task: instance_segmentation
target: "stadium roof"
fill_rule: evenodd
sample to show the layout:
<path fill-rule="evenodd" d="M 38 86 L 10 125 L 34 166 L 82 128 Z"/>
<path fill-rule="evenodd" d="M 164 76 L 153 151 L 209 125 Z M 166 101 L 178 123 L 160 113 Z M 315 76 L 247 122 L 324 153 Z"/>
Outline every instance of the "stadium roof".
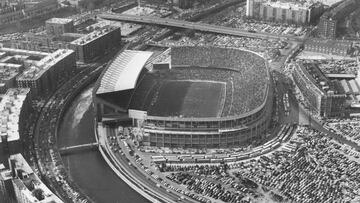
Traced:
<path fill-rule="evenodd" d="M 143 67 L 149 59 L 154 52 L 143 51 L 125 50 L 113 60 L 104 74 L 99 87 L 97 91 L 97 94 L 107 93 L 112 92 L 131 89 L 135 88 L 138 76 L 140 73 Z"/>

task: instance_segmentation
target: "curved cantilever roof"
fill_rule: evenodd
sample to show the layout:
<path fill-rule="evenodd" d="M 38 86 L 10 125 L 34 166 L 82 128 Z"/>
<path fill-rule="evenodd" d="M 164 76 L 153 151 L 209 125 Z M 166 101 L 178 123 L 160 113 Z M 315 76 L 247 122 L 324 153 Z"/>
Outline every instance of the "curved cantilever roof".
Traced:
<path fill-rule="evenodd" d="M 112 61 L 104 74 L 99 87 L 96 94 L 101 94 L 106 93 L 132 89 L 135 88 L 136 83 L 139 75 L 142 69 L 153 53 L 154 52 L 143 51 L 125 50 Z"/>

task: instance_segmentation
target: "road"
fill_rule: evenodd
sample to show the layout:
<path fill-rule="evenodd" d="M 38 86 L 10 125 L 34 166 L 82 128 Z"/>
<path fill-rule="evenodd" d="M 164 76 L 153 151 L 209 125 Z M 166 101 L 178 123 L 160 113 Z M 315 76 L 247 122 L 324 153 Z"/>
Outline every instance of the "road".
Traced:
<path fill-rule="evenodd" d="M 47 185 L 60 197 L 68 201 L 72 200 L 56 179 L 57 175 L 54 171 L 49 169 L 53 167 L 50 152 L 52 149 L 55 153 L 53 154 L 60 155 L 54 146 L 56 141 L 54 141 L 57 136 L 57 128 L 62 116 L 62 112 L 65 108 L 65 103 L 70 99 L 72 94 L 82 88 L 82 84 L 86 84 L 87 82 L 91 82 L 93 76 L 97 75 L 107 63 L 118 51 L 115 47 L 114 49 L 104 54 L 104 56 L 96 62 L 90 64 L 67 81 L 46 99 L 46 103 L 40 112 L 40 114 L 36 122 L 34 122 L 34 140 L 35 146 L 34 159 L 37 160 L 37 168 L 38 168 L 42 178 L 45 180 Z M 91 201 L 86 195 L 81 193 L 75 182 L 74 184 L 69 178 L 66 182 L 70 183 L 72 188 L 80 194 L 82 199 L 87 199 Z M 58 168 L 65 169 L 64 165 L 59 157 L 58 164 Z"/>
<path fill-rule="evenodd" d="M 197 202 L 191 199 L 190 199 L 174 191 L 168 190 L 162 185 L 158 187 L 159 182 L 143 171 L 142 172 L 143 169 L 137 167 L 135 163 L 132 160 L 134 159 L 128 154 L 127 150 L 122 150 L 126 153 L 122 155 L 121 156 L 120 152 L 112 153 L 116 156 L 116 160 L 112 160 L 129 175 L 134 178 L 133 181 L 136 182 L 140 182 L 143 187 L 147 188 L 147 190 L 157 196 L 160 196 L 164 198 L 162 199 L 167 199 L 171 202 L 196 203 L 194 202 Z M 111 136 L 109 137 L 115 136 L 115 130 L 111 128 L 106 128 L 106 136 Z M 185 197 L 183 198 L 185 199 L 180 199 L 181 195 Z M 133 164 L 129 165 L 130 161 Z"/>
<path fill-rule="evenodd" d="M 99 17 L 107 20 L 120 21 L 149 24 L 158 25 L 176 28 L 182 28 L 214 33 L 230 35 L 244 37 L 263 38 L 268 39 L 266 38 L 279 39 L 288 39 L 294 41 L 302 41 L 301 37 L 297 37 L 290 35 L 280 35 L 269 33 L 250 32 L 245 30 L 240 30 L 242 29 L 228 27 L 197 22 L 190 22 L 182 20 L 171 19 L 167 18 L 162 18 L 150 16 L 141 16 L 122 14 L 100 14 Z"/>
<path fill-rule="evenodd" d="M 311 115 L 307 109 L 302 105 L 298 102 L 295 96 L 292 92 L 292 88 L 285 82 L 287 77 L 278 71 L 275 76 L 279 78 L 279 80 L 277 83 L 277 88 L 281 99 L 283 94 L 288 93 L 289 97 L 290 108 L 290 112 L 288 116 L 284 115 L 283 110 L 283 102 L 280 100 L 278 107 L 280 108 L 280 123 L 297 123 L 301 125 L 307 125 L 312 128 L 324 133 L 328 136 L 336 140 L 340 143 L 350 146 L 360 151 L 360 146 L 355 143 L 345 139 L 342 137 L 324 128 L 322 123 Z"/>

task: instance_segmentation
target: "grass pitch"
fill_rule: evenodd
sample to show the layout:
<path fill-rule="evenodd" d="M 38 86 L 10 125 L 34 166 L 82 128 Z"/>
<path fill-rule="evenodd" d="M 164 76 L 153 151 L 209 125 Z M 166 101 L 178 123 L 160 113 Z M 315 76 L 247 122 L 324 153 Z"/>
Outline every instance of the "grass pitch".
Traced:
<path fill-rule="evenodd" d="M 225 97 L 225 91 L 226 85 L 225 83 L 209 81 L 165 81 L 153 98 L 151 104 L 148 109 L 148 114 L 154 116 L 162 116 L 185 117 L 216 117 L 222 113 L 222 104 Z"/>

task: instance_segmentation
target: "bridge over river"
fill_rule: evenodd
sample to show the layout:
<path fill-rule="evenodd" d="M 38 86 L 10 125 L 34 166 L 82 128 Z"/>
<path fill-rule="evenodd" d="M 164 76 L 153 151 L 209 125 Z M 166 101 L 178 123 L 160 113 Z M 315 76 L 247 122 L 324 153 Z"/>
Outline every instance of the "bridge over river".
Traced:
<path fill-rule="evenodd" d="M 77 145 L 65 147 L 60 148 L 59 151 L 59 152 L 62 156 L 67 155 L 78 153 L 90 150 L 93 150 L 97 149 L 99 144 L 96 142 L 94 143 L 90 143 Z"/>

